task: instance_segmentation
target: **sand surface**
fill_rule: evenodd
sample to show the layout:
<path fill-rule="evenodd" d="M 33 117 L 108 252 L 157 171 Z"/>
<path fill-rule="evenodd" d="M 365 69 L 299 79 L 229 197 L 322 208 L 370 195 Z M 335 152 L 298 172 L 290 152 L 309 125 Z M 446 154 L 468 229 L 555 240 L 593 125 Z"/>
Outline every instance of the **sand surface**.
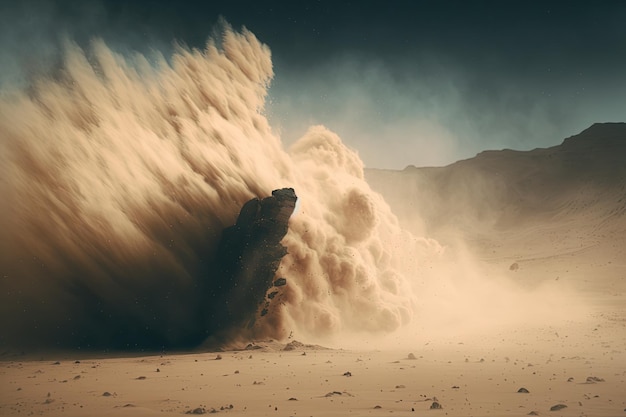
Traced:
<path fill-rule="evenodd" d="M 538 415 L 563 416 L 617 416 L 626 414 L 626 317 L 595 310 L 584 320 L 567 323 L 559 327 L 531 328 L 520 327 L 490 334 L 448 338 L 444 340 L 416 342 L 412 351 L 345 350 L 304 347 L 285 352 L 276 343 L 258 343 L 263 349 L 185 354 L 168 354 L 128 358 L 109 357 L 76 359 L 47 357 L 36 360 L 9 359 L 0 364 L 1 393 L 0 415 L 93 416 L 168 416 L 217 412 L 230 415 L 289 416 L 385 415 L 509 416 Z M 555 411 L 549 410 L 560 403 L 568 407 Z M 431 409 L 435 401 L 442 409 Z M 524 387 L 529 393 L 517 392 Z"/>

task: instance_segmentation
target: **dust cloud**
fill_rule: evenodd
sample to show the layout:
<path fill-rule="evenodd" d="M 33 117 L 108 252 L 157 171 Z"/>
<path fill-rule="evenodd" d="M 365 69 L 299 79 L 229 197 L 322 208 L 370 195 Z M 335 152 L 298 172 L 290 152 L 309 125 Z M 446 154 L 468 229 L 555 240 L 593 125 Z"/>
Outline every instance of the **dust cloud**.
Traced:
<path fill-rule="evenodd" d="M 0 185 L 3 197 L 0 239 L 1 249 L 0 344 L 6 347 L 153 349 L 193 347 L 218 336 L 225 340 L 300 337 L 311 340 L 345 341 L 345 335 L 382 335 L 409 328 L 419 331 L 423 325 L 462 327 L 470 315 L 473 323 L 518 307 L 517 289 L 504 282 L 484 280 L 469 261 L 458 262 L 459 257 L 433 239 L 418 237 L 402 229 L 388 205 L 365 181 L 363 164 L 357 152 L 345 146 L 337 135 L 321 126 L 314 126 L 286 151 L 264 115 L 265 101 L 273 74 L 270 50 L 245 29 L 236 32 L 226 24 L 218 38 L 210 39 L 203 50 L 178 47 L 173 56 L 121 56 L 96 39 L 87 50 L 67 42 L 60 69 L 22 88 L 4 89 L 0 101 Z M 277 274 L 287 279 L 264 316 L 254 315 L 245 327 L 237 323 L 214 323 L 214 310 L 228 301 L 214 298 L 222 282 L 214 267 L 222 230 L 234 224 L 242 204 L 253 198 L 264 198 L 280 187 L 293 187 L 300 200 L 283 243 L 288 249 Z"/>

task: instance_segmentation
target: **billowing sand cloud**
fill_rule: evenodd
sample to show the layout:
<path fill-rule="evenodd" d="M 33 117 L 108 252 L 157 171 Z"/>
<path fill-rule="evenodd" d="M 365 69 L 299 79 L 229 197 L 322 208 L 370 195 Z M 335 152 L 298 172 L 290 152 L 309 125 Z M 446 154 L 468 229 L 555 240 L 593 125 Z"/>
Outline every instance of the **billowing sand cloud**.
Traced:
<path fill-rule="evenodd" d="M 440 249 L 436 242 L 415 238 L 401 230 L 385 202 L 364 181 L 362 163 L 356 153 L 344 146 L 338 137 L 322 127 L 314 127 L 287 152 L 272 132 L 263 112 L 267 87 L 273 75 L 270 51 L 248 31 L 236 32 L 226 26 L 218 43 L 210 39 L 203 51 L 179 48 L 171 58 L 135 56 L 131 59 L 118 55 L 96 40 L 87 52 L 68 43 L 61 71 L 22 90 L 5 92 L 0 102 L 0 178 L 3 198 L 0 267 L 3 276 L 0 304 L 2 344 L 71 347 L 188 347 L 199 343 L 218 329 L 249 337 L 284 337 L 294 330 L 314 337 L 344 330 L 389 331 L 413 320 L 415 301 L 400 258 L 411 252 L 411 269 Z M 251 198 L 268 196 L 273 189 L 292 186 L 302 201 L 283 242 L 289 249 L 278 273 L 288 280 L 265 315 L 249 329 L 230 329 L 227 323 L 211 323 L 212 289 L 220 287 L 220 276 L 214 269 L 216 250 L 223 229 L 233 224 L 242 205 Z"/>

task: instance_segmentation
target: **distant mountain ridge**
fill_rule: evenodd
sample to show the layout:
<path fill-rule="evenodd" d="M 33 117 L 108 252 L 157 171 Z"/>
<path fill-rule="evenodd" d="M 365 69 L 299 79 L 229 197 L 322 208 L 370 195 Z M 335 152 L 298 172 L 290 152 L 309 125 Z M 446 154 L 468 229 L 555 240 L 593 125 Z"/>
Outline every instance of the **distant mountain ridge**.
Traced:
<path fill-rule="evenodd" d="M 447 166 L 418 168 L 410 166 L 401 171 L 372 169 L 366 169 L 366 178 L 371 187 L 382 195 L 403 223 L 429 233 L 435 233 L 443 228 L 456 228 L 466 231 L 482 229 L 507 230 L 545 221 L 574 221 L 579 218 L 598 226 L 613 224 L 626 225 L 626 123 L 596 123 L 579 134 L 567 138 L 559 145 L 527 151 L 502 150 L 482 152 L 472 158 L 459 161 Z"/>

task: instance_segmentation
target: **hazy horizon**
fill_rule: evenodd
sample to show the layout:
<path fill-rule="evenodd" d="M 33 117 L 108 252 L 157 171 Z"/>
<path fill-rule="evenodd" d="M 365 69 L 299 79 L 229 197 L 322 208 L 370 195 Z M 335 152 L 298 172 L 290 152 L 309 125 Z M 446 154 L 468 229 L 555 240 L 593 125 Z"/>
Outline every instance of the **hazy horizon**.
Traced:
<path fill-rule="evenodd" d="M 271 49 L 275 77 L 271 82 L 266 110 L 269 122 L 287 147 L 296 141 L 311 125 L 322 124 L 340 135 L 347 146 L 358 152 L 366 167 L 401 169 L 407 166 L 441 166 L 476 155 L 479 151 L 506 148 L 524 150 L 555 145 L 596 122 L 623 121 L 626 109 L 623 98 L 626 94 L 626 58 L 620 53 L 626 42 L 621 23 L 626 17 L 626 5 L 621 2 L 507 2 L 483 1 L 469 5 L 460 1 L 428 2 L 395 1 L 391 7 L 385 3 L 305 2 L 285 6 L 278 2 L 172 2 L 72 1 L 29 1 L 1 4 L 0 61 L 2 88 L 45 73 L 58 64 L 58 56 L 66 39 L 85 47 L 94 38 L 101 38 L 115 51 L 131 56 L 134 51 L 150 56 L 155 50 L 169 57 L 176 42 L 201 49 L 221 15 L 237 29 L 245 25 Z"/>

